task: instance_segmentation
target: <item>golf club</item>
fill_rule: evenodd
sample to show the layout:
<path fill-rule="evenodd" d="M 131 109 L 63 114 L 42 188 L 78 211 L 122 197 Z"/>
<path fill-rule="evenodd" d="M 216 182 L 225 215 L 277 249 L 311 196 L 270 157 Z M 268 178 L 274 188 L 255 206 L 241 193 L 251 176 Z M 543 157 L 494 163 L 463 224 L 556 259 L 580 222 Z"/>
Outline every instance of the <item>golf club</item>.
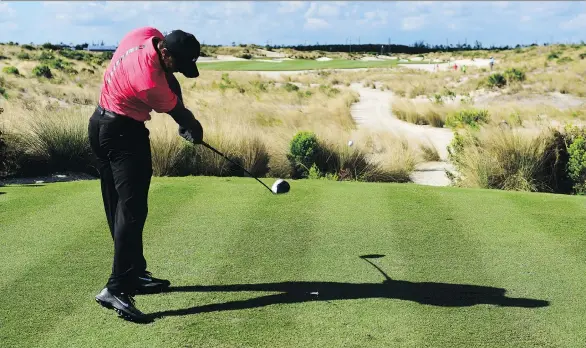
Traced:
<path fill-rule="evenodd" d="M 255 179 L 265 187 L 273 194 L 285 193 L 289 191 L 290 185 L 284 180 L 280 179 L 275 182 L 272 189 L 270 188 L 260 180 L 249 172 L 244 167 L 233 161 L 225 155 L 220 152 L 207 143 L 202 141 L 202 145 L 207 148 L 211 150 L 217 154 L 221 156 L 233 164 L 239 167 L 245 171 L 248 175 Z"/>

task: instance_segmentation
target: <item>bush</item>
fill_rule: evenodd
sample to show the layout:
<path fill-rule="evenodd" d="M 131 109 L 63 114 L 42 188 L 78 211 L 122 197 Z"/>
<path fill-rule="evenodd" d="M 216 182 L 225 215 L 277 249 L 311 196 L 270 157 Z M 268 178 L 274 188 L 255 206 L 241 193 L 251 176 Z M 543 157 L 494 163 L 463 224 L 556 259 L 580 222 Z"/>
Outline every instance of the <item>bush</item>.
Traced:
<path fill-rule="evenodd" d="M 586 53 L 581 53 L 579 56 L 580 59 L 583 60 L 586 58 Z"/>
<path fill-rule="evenodd" d="M 253 58 L 252 54 L 248 53 L 239 53 L 241 54 L 236 54 L 235 57 L 239 58 L 248 59 L 248 60 Z"/>
<path fill-rule="evenodd" d="M 557 60 L 558 65 L 559 64 L 566 64 L 571 62 L 574 60 L 570 57 L 563 57 Z"/>
<path fill-rule="evenodd" d="M 23 52 L 18 53 L 16 57 L 21 60 L 29 60 L 31 59 L 30 55 L 26 52 L 22 51 Z"/>
<path fill-rule="evenodd" d="M 53 50 L 57 51 L 61 49 L 61 47 L 57 45 L 53 45 L 53 44 L 46 42 L 48 43 L 44 43 L 42 46 L 44 49 Z"/>
<path fill-rule="evenodd" d="M 22 44 L 22 48 L 28 50 L 35 50 L 37 49 L 33 46 L 28 44 L 24 44 L 23 46 Z"/>
<path fill-rule="evenodd" d="M 30 127 L 32 135 L 26 140 L 29 149 L 31 149 L 35 155 L 43 157 L 47 159 L 48 170 L 52 173 L 70 171 L 83 172 L 97 175 L 94 165 L 95 160 L 91 152 L 87 136 L 87 125 L 83 118 L 77 117 L 77 115 L 61 112 L 55 114 L 50 117 L 35 117 L 32 121 Z"/>
<path fill-rule="evenodd" d="M 0 96 L 1 96 L 7 99 L 8 97 L 5 86 L 6 86 L 5 79 L 1 77 L 0 78 Z M 0 110 L 4 110 L 2 109 L 0 109 Z"/>
<path fill-rule="evenodd" d="M 42 77 L 49 78 L 49 79 L 53 77 L 53 75 L 50 69 L 47 65 L 42 64 L 35 67 L 32 71 L 33 75 L 37 77 Z"/>
<path fill-rule="evenodd" d="M 7 66 L 2 69 L 2 71 L 3 73 L 16 75 L 20 75 L 19 71 L 16 67 L 12 66 Z"/>
<path fill-rule="evenodd" d="M 247 91 L 242 87 L 237 83 L 237 82 L 230 79 L 228 73 L 223 73 L 221 77 L 220 83 L 218 84 L 214 81 L 212 84 L 213 87 L 217 87 L 223 92 L 227 90 L 228 89 L 235 89 L 239 91 L 240 93 L 244 93 Z"/>
<path fill-rule="evenodd" d="M 327 85 L 320 85 L 319 90 L 323 93 L 329 97 L 334 97 L 340 93 L 340 90 L 331 86 Z"/>
<path fill-rule="evenodd" d="M 568 149 L 569 156 L 568 167 L 568 174 L 574 183 L 573 189 L 575 193 L 583 195 L 586 194 L 586 141 L 583 136 L 578 136 L 571 144 Z"/>
<path fill-rule="evenodd" d="M 524 135 L 513 131 L 492 130 L 474 134 L 469 132 L 456 134 L 448 149 L 450 162 L 455 166 L 459 176 L 449 175 L 456 186 L 538 192 L 569 192 L 565 172 L 564 146 L 559 133 L 543 134 L 535 136 Z"/>
<path fill-rule="evenodd" d="M 99 59 L 100 59 L 104 61 L 110 61 L 113 57 L 114 53 L 112 52 L 103 52 L 99 55 Z"/>
<path fill-rule="evenodd" d="M 289 154 L 287 156 L 290 161 L 293 168 L 294 178 L 306 177 L 310 168 L 316 161 L 320 151 L 317 137 L 313 132 L 301 131 L 296 134 L 291 141 L 290 144 Z"/>
<path fill-rule="evenodd" d="M 282 87 L 288 92 L 294 92 L 299 90 L 299 87 L 296 85 L 288 82 Z"/>
<path fill-rule="evenodd" d="M 502 74 L 498 73 L 494 73 L 489 76 L 487 80 L 487 85 L 492 88 L 497 87 L 495 88 L 500 88 L 505 86 L 506 84 L 506 80 L 504 76 Z"/>
<path fill-rule="evenodd" d="M 474 128 L 478 128 L 482 124 L 486 124 L 489 120 L 489 114 L 487 110 L 468 109 L 455 112 L 449 114 L 446 120 L 446 124 L 448 127 L 457 128 L 468 126 Z"/>
<path fill-rule="evenodd" d="M 74 51 L 69 49 L 65 49 L 60 51 L 59 50 L 59 54 L 67 58 L 75 60 L 81 61 L 86 59 L 86 54 L 82 51 Z"/>
<path fill-rule="evenodd" d="M 39 57 L 38 59 L 43 62 L 55 59 L 55 55 L 50 52 L 44 51 L 39 55 Z"/>
<path fill-rule="evenodd" d="M 507 83 L 509 84 L 515 82 L 520 82 L 524 81 L 526 77 L 524 72 L 518 69 L 514 68 L 508 68 L 504 73 L 504 77 Z"/>
<path fill-rule="evenodd" d="M 549 60 L 558 59 L 559 57 L 558 53 L 554 52 L 553 52 L 549 54 L 547 58 Z"/>

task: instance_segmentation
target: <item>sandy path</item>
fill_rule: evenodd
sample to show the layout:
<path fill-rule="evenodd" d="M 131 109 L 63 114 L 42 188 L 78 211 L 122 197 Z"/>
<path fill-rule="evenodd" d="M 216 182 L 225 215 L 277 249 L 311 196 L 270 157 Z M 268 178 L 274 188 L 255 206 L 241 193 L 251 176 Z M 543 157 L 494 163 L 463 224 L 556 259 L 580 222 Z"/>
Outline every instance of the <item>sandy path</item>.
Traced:
<path fill-rule="evenodd" d="M 365 87 L 361 84 L 354 83 L 350 87 L 360 95 L 360 101 L 352 105 L 351 110 L 352 117 L 360 127 L 367 127 L 373 130 L 388 130 L 420 143 L 428 142 L 434 145 L 440 157 L 440 162 L 426 162 L 417 166 L 411 178 L 414 183 L 425 185 L 440 186 L 448 186 L 450 182 L 445 173 L 446 169 L 453 171 L 454 167 L 447 162 L 447 148 L 453 137 L 452 130 L 412 124 L 398 119 L 391 114 L 391 106 L 393 98 L 392 93 Z M 282 76 L 309 73 L 315 73 L 315 71 L 249 71 L 270 78 L 278 79 Z M 368 70 L 364 69 L 343 69 L 346 70 Z"/>
<path fill-rule="evenodd" d="M 446 162 L 448 154 L 446 148 L 453 138 L 453 134 L 451 130 L 426 126 L 415 125 L 398 119 L 391 114 L 391 104 L 394 96 L 391 93 L 364 87 L 360 84 L 352 84 L 351 88 L 360 94 L 360 101 L 352 105 L 351 112 L 352 116 L 359 126 L 366 127 L 376 130 L 386 129 L 401 135 L 408 139 L 415 140 L 424 143 L 428 141 L 436 147 L 440 156 L 441 162 L 429 162 L 423 163 L 418 166 L 412 176 L 412 180 L 416 183 L 420 184 L 438 186 L 446 186 L 451 183 L 445 174 L 445 169 L 453 170 L 452 166 Z"/>

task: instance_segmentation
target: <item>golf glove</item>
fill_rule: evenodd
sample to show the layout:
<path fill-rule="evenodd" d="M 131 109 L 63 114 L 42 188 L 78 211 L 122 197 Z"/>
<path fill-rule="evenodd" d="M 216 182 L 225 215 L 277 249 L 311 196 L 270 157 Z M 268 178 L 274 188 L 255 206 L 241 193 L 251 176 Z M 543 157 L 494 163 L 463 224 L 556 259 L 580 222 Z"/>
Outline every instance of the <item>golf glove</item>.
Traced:
<path fill-rule="evenodd" d="M 190 129 L 180 126 L 179 127 L 179 133 L 181 137 L 194 144 L 201 144 L 203 141 L 203 129 L 199 121 L 195 120 L 194 124 L 189 128 Z"/>

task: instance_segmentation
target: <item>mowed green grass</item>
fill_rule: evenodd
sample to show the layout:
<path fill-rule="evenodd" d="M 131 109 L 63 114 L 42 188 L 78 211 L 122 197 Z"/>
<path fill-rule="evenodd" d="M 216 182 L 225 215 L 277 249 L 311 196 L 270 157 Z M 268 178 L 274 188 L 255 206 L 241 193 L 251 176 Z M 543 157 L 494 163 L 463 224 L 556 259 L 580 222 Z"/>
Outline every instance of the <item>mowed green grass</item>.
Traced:
<path fill-rule="evenodd" d="M 137 296 L 137 307 L 145 312 L 162 314 L 154 323 L 142 325 L 126 322 L 93 301 L 105 283 L 111 267 L 112 245 L 104 217 L 98 181 L 0 187 L 0 223 L 2 234 L 0 268 L 0 347 L 519 347 L 582 347 L 586 339 L 586 266 L 585 199 L 581 197 L 392 184 L 315 181 L 292 181 L 290 194 L 274 196 L 250 178 L 184 178 L 155 178 L 150 192 L 150 213 L 144 233 L 145 256 L 154 275 L 170 278 L 176 291 L 163 294 Z M 388 275 L 389 279 L 359 256 L 367 254 L 386 255 L 370 261 Z"/>
<path fill-rule="evenodd" d="M 310 60 L 299 60 L 283 61 L 279 63 L 250 60 L 250 61 L 207 62 L 198 64 L 198 69 L 203 70 L 236 71 L 286 71 L 305 70 L 328 69 L 372 68 L 389 68 L 397 65 L 397 60 L 379 61 L 341 60 L 322 61 Z"/>

